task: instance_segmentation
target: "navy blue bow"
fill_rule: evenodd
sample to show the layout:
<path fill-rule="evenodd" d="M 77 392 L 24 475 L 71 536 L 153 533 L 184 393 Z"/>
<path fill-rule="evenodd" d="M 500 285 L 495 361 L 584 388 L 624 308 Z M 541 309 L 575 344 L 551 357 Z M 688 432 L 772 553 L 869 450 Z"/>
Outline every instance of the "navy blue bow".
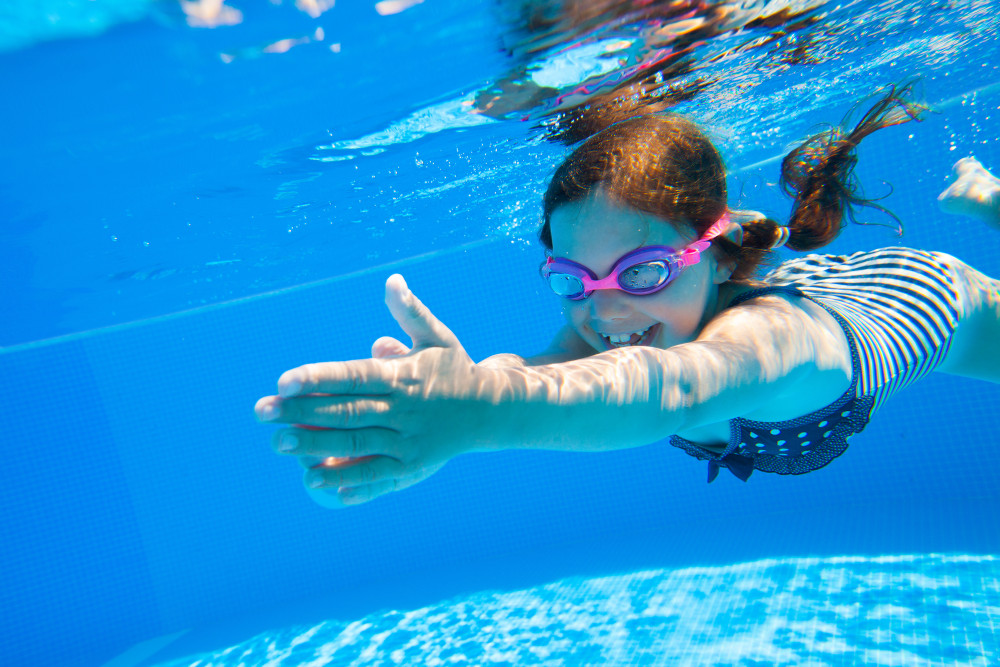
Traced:
<path fill-rule="evenodd" d="M 730 454 L 718 460 L 709 460 L 708 465 L 708 484 L 715 480 L 719 473 L 720 467 L 726 467 L 737 477 L 742 481 L 746 482 L 754 470 L 753 459 L 749 457 L 730 453 Z"/>

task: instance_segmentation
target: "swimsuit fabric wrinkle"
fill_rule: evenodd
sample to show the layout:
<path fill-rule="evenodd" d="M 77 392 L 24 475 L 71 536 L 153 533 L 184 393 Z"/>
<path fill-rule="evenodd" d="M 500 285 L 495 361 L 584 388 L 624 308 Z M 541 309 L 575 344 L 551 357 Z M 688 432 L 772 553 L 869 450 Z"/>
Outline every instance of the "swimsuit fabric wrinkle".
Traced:
<path fill-rule="evenodd" d="M 849 344 L 852 362 L 852 382 L 844 394 L 830 405 L 796 419 L 779 422 L 762 422 L 741 418 L 730 419 L 730 441 L 720 455 L 676 435 L 669 438 L 670 444 L 709 464 L 708 479 L 711 483 L 723 466 L 745 482 L 753 470 L 783 474 L 801 474 L 822 468 L 848 449 L 848 438 L 864 430 L 871 415 L 885 398 L 930 372 L 943 360 L 958 322 L 960 297 L 950 270 L 933 253 L 905 248 L 888 248 L 849 255 L 811 255 L 786 262 L 764 279 L 772 284 L 743 293 L 729 304 L 728 308 L 767 294 L 786 294 L 804 297 L 824 308 L 838 322 Z"/>

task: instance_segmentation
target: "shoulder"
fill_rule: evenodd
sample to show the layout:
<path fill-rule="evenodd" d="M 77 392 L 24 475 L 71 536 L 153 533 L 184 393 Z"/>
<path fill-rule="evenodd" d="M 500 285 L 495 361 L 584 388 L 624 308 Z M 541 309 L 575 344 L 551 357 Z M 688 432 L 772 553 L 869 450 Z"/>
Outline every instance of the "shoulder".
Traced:
<path fill-rule="evenodd" d="M 792 419 L 824 407 L 839 398 L 850 387 L 853 371 L 850 343 L 838 321 L 821 306 L 805 297 L 789 293 L 766 293 L 758 295 L 744 294 L 750 297 L 738 305 L 725 309 L 706 325 L 699 336 L 698 342 L 728 344 L 743 349 L 745 354 L 753 358 L 762 378 L 773 383 L 772 400 L 747 417 L 767 421 Z"/>
<path fill-rule="evenodd" d="M 850 369 L 850 348 L 840 323 L 824 308 L 810 299 L 792 292 L 768 292 L 757 294 L 750 292 L 743 295 L 746 299 L 737 305 L 725 308 L 703 328 L 698 340 L 714 340 L 748 344 L 768 358 L 771 363 L 780 362 L 786 364 L 816 364 L 822 367 L 837 366 Z"/>

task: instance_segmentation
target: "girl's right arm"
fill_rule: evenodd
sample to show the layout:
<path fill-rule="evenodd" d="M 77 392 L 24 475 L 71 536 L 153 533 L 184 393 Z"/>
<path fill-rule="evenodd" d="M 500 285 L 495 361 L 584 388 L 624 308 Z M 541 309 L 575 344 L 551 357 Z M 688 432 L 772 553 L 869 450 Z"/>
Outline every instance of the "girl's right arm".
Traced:
<path fill-rule="evenodd" d="M 327 459 L 319 469 L 309 469 L 307 484 L 336 498 L 331 506 L 367 501 L 426 479 L 452 458 L 466 452 L 521 448 L 597 452 L 639 446 L 688 429 L 744 415 L 794 393 L 815 392 L 820 380 L 830 376 L 843 385 L 850 376 L 850 353 L 837 324 L 828 314 L 818 317 L 780 295 L 764 295 L 715 319 L 709 338 L 666 349 L 638 346 L 617 349 L 562 363 L 485 368 L 473 363 L 454 334 L 411 293 L 399 275 L 388 279 L 386 302 L 395 319 L 414 342 L 409 353 L 365 360 L 311 364 L 287 371 L 279 380 L 279 395 L 261 398 L 255 408 L 260 420 L 294 427 L 275 432 L 275 445 L 286 454 Z M 570 355 L 577 340 L 563 331 L 550 353 Z M 758 339 L 747 340 L 747 331 L 756 332 Z M 405 348 L 396 340 L 390 347 Z"/>
<path fill-rule="evenodd" d="M 947 356 L 938 370 L 945 373 L 1000 383 L 1000 280 L 991 278 L 953 257 L 942 253 L 935 253 L 942 262 L 951 269 L 960 298 L 961 308 L 959 324 L 953 335 Z"/>

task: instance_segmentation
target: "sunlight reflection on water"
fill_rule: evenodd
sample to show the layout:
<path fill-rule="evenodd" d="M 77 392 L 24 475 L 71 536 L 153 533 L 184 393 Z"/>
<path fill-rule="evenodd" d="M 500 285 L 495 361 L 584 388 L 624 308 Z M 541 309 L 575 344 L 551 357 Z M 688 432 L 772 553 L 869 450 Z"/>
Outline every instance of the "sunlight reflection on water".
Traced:
<path fill-rule="evenodd" d="M 373 614 L 353 622 L 327 621 L 310 626 L 271 631 L 224 650 L 162 665 L 166 667 L 217 667 L 246 664 L 289 665 L 415 665 L 476 664 L 557 665 L 612 664 L 689 665 L 725 664 L 812 665 L 868 664 L 897 665 L 990 665 L 1000 657 L 994 629 L 1000 621 L 1000 561 L 990 555 L 921 555 L 769 559 L 726 566 L 638 571 L 614 576 L 569 579 L 520 591 L 477 593 L 420 609 Z"/>

